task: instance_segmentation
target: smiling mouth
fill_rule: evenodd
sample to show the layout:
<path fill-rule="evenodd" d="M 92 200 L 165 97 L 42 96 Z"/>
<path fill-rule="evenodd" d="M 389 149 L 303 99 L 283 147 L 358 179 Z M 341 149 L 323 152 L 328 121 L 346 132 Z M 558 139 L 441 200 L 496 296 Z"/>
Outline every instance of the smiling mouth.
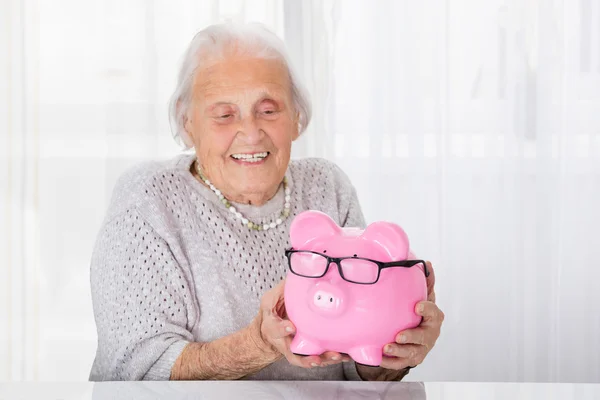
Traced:
<path fill-rule="evenodd" d="M 230 157 L 236 161 L 240 162 L 249 163 L 257 163 L 262 161 L 266 159 L 270 154 L 270 152 L 259 152 L 255 153 L 236 153 L 231 155 Z"/>

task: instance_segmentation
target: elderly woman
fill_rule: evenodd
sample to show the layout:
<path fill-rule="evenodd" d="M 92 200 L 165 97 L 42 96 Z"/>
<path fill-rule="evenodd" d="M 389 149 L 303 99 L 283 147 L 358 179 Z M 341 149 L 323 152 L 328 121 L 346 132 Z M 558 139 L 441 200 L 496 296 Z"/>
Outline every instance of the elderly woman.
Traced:
<path fill-rule="evenodd" d="M 415 311 L 424 317 L 420 327 L 399 333 L 394 343 L 384 346 L 386 357 L 379 368 L 355 364 L 346 354 L 329 351 L 317 356 L 296 356 L 288 349 L 296 327 L 286 318 L 282 283 L 288 266 L 283 251 L 289 244 L 289 228 L 292 217 L 307 209 L 319 210 L 329 215 L 341 226 L 366 226 L 355 191 L 346 175 L 333 163 L 320 159 L 290 160 L 291 145 L 310 123 L 310 102 L 290 66 L 279 38 L 260 26 L 223 24 L 207 28 L 195 36 L 186 52 L 170 109 L 175 136 L 195 151 L 193 155 L 183 154 L 169 161 L 144 164 L 125 173 L 117 183 L 107 216 L 98 237 L 91 263 L 91 283 L 98 336 L 97 352 L 90 376 L 90 380 L 169 380 L 238 379 L 317 380 L 401 380 L 410 367 L 420 364 L 439 336 L 443 315 L 434 303 L 433 274 L 428 278 L 429 300 L 418 304 Z"/>

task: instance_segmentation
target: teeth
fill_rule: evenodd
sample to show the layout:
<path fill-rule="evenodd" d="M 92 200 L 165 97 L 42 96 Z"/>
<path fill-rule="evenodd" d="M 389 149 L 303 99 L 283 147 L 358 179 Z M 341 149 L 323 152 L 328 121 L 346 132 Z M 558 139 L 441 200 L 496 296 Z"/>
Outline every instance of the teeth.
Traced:
<path fill-rule="evenodd" d="M 240 153 L 238 154 L 232 154 L 232 157 L 236 159 L 242 159 L 248 162 L 257 162 L 267 157 L 268 153 L 269 152 L 261 152 L 263 153 L 247 154 Z"/>

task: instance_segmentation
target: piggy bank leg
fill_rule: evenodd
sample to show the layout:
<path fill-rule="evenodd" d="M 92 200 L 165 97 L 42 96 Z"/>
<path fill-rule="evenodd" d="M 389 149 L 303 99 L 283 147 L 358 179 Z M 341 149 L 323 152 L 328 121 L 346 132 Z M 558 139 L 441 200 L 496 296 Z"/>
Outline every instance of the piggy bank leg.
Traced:
<path fill-rule="evenodd" d="M 322 354 L 325 350 L 320 346 L 315 343 L 315 342 L 299 333 L 297 333 L 291 342 L 290 349 L 294 354 L 307 356 L 310 355 L 318 355 Z"/>
<path fill-rule="evenodd" d="M 376 346 L 370 345 L 372 346 L 353 347 L 347 354 L 357 363 L 369 366 L 380 366 L 382 359 L 382 346 Z"/>

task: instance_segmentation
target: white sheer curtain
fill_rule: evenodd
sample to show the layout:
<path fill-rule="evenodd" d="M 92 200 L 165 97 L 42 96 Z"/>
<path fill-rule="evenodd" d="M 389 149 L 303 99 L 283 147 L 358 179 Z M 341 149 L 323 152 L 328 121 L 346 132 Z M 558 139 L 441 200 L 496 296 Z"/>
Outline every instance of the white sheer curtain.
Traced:
<path fill-rule="evenodd" d="M 94 354 L 96 337 L 89 292 L 89 258 L 114 182 L 126 167 L 143 160 L 169 157 L 180 152 L 169 136 L 165 105 L 172 89 L 180 55 L 195 32 L 210 23 L 228 19 L 263 21 L 284 38 L 313 96 L 316 116 L 308 132 L 294 146 L 294 157 L 317 156 L 337 161 L 356 184 L 367 220 L 390 219 L 404 225 L 418 254 L 434 261 L 439 302 L 447 317 L 441 338 L 425 363 L 410 374 L 411 380 L 524 381 L 600 381 L 600 246 L 595 244 L 600 217 L 600 3 L 593 0 L 539 0 L 313 1 L 279 0 L 145 1 L 5 0 L 0 3 L 0 202 L 0 380 L 86 380 Z"/>

